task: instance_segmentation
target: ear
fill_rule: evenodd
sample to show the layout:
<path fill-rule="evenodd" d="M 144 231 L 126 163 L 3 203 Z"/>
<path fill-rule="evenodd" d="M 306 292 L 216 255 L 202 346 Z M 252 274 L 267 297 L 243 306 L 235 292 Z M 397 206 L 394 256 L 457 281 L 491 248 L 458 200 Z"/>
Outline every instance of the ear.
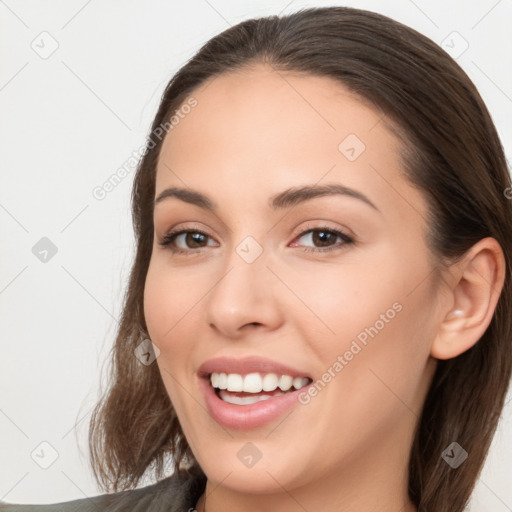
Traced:
<path fill-rule="evenodd" d="M 488 237 L 476 243 L 459 262 L 454 264 L 453 273 L 454 279 L 452 283 L 449 298 L 445 309 L 441 311 L 441 322 L 436 336 L 431 347 L 431 355 L 438 359 L 449 359 L 457 356 L 469 349 L 478 342 L 491 322 L 505 280 L 505 260 L 501 246 L 494 238 Z"/>

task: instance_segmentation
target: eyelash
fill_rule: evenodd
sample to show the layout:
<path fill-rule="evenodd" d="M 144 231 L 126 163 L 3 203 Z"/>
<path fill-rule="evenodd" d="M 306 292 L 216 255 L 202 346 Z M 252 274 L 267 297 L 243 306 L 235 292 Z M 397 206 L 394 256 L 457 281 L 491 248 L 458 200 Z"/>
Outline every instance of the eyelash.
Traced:
<path fill-rule="evenodd" d="M 345 245 L 349 245 L 355 242 L 354 238 L 339 230 L 326 227 L 309 227 L 295 237 L 301 239 L 305 235 L 311 232 L 321 232 L 331 234 L 341 238 L 345 242 L 341 245 L 336 245 L 325 248 L 319 248 L 305 247 L 301 249 L 305 252 L 315 252 L 323 253 L 343 248 Z M 208 234 L 199 229 L 180 229 L 182 230 L 171 231 L 165 235 L 159 245 L 163 247 L 168 247 L 171 252 L 175 254 L 182 254 L 191 255 L 191 253 L 197 254 L 207 247 L 195 249 L 182 249 L 171 245 L 179 235 L 189 233 L 200 234 L 209 238 L 210 238 Z"/>

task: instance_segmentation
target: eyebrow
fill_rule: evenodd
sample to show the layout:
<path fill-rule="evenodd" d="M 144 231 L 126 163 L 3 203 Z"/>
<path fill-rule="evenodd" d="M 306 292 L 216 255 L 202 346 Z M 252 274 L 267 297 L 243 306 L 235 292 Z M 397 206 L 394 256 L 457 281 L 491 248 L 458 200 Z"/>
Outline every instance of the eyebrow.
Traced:
<path fill-rule="evenodd" d="M 273 196 L 269 200 L 269 207 L 274 210 L 286 209 L 308 200 L 319 197 L 326 196 L 341 195 L 355 198 L 367 204 L 380 213 L 380 211 L 371 200 L 367 198 L 364 194 L 354 189 L 338 184 L 327 184 L 325 185 L 311 185 L 289 188 Z M 173 197 L 190 204 L 195 205 L 203 209 L 213 212 L 218 211 L 218 205 L 207 196 L 200 192 L 191 189 L 178 187 L 173 186 L 162 191 L 154 201 L 154 206 L 169 198 Z"/>

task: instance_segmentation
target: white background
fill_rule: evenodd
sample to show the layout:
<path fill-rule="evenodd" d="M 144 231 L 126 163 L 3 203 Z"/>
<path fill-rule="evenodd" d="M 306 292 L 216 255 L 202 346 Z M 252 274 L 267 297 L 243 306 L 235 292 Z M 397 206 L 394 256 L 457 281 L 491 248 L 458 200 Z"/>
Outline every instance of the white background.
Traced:
<path fill-rule="evenodd" d="M 162 91 L 173 74 L 212 36 L 247 18 L 292 12 L 303 6 L 348 5 L 381 12 L 420 31 L 440 44 L 455 30 L 470 46 L 457 60 L 473 80 L 487 104 L 502 139 L 509 161 L 512 154 L 512 0 L 458 1 L 397 0 L 385 2 L 368 0 L 339 2 L 198 0 L 184 2 L 102 1 L 95 0 L 39 1 L 0 0 L 0 42 L 2 53 L 0 72 L 0 150 L 2 186 L 0 192 L 1 260 L 0 273 L 1 356 L 0 361 L 0 500 L 16 503 L 50 503 L 99 494 L 88 465 L 87 428 L 107 354 L 113 340 L 133 251 L 129 196 L 133 177 L 133 165 L 127 177 L 101 201 L 92 196 L 92 190 L 106 181 L 144 143 Z M 472 512 L 503 512 L 512 510 L 512 404 L 510 398 L 471 504 Z M 46 264 L 37 259 L 31 249 L 43 237 L 49 237 L 58 251 Z M 48 469 L 42 469 L 30 456 L 34 450 L 49 462 L 52 450 L 39 443 L 48 442 L 59 456 Z M 59 46 L 49 58 L 42 58 L 31 46 L 48 51 L 53 43 Z M 462 49 L 463 39 L 455 39 L 455 49 Z"/>

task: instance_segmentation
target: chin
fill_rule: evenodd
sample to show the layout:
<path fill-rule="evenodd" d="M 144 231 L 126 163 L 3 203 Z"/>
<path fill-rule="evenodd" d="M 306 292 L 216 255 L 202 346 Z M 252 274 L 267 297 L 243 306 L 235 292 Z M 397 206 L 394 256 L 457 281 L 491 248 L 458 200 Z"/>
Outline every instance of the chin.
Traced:
<path fill-rule="evenodd" d="M 283 488 L 290 489 L 302 485 L 311 475 L 311 464 L 305 464 L 304 455 L 295 448 L 301 440 L 290 440 L 289 453 L 282 444 L 284 441 L 280 436 L 273 440 L 255 436 L 245 436 L 241 439 L 227 439 L 223 441 L 218 441 L 203 433 L 203 438 L 207 444 L 201 450 L 201 443 L 195 445 L 200 451 L 194 454 L 200 466 L 210 482 L 240 493 L 272 494 L 278 492 L 282 492 Z M 217 448 L 212 450 L 212 445 Z"/>

